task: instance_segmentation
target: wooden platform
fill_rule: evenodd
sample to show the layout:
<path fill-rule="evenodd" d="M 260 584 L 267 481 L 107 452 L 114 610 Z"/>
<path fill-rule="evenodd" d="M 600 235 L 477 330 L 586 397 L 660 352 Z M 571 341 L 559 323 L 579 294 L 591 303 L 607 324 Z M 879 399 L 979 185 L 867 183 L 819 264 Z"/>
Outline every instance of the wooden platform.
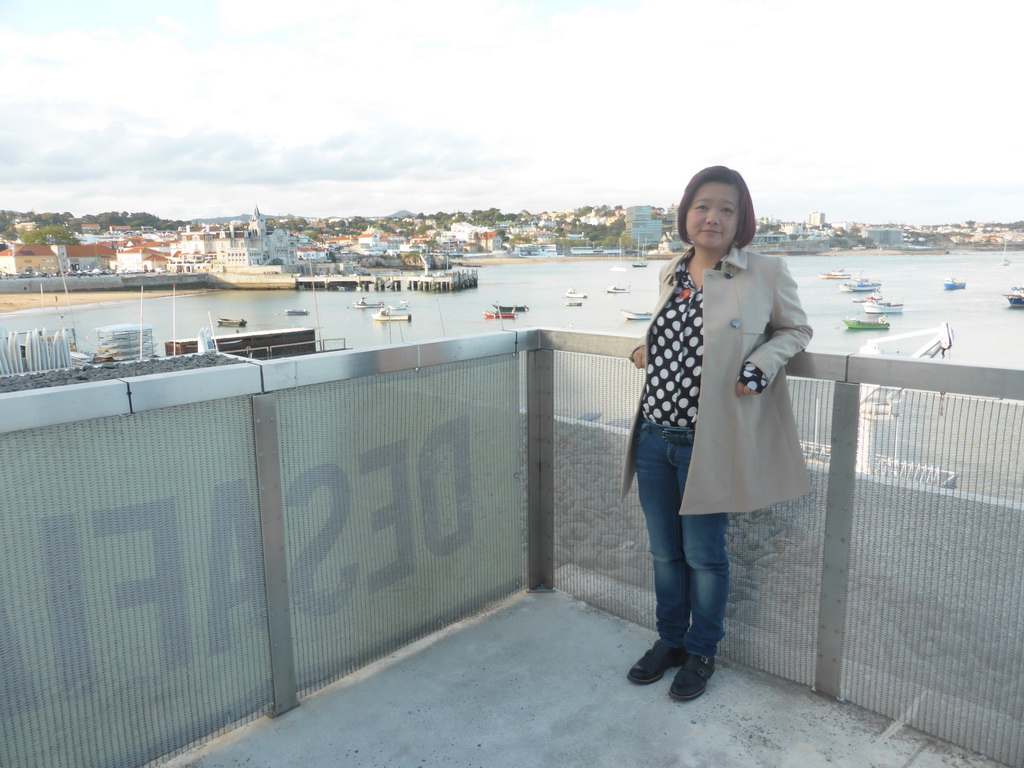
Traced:
<path fill-rule="evenodd" d="M 262 359 L 312 353 L 317 351 L 315 330 L 311 328 L 298 328 L 218 335 L 214 335 L 217 351 L 255 359 Z M 198 353 L 198 339 L 165 341 L 165 356 Z"/>

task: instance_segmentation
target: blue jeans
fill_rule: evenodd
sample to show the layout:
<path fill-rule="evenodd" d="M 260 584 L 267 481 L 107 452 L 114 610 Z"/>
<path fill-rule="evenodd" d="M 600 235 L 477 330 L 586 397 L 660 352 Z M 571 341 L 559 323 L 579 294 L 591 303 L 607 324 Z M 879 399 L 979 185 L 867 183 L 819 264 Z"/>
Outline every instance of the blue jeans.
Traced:
<path fill-rule="evenodd" d="M 656 603 L 656 626 L 662 643 L 672 647 L 684 647 L 692 653 L 713 658 L 724 635 L 724 620 L 729 588 L 729 565 L 726 541 L 729 514 L 680 515 L 679 510 L 692 454 L 692 445 L 667 442 L 661 437 L 656 426 L 642 421 L 637 435 L 636 452 L 636 475 L 640 501 L 646 519 L 654 568 Z"/>

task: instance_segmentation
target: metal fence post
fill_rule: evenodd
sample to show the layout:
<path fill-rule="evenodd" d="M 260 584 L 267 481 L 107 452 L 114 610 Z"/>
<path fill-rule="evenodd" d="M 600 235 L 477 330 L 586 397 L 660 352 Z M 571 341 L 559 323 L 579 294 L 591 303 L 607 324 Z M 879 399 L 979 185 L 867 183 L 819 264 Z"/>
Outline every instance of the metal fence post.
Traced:
<path fill-rule="evenodd" d="M 252 396 L 259 503 L 263 551 L 272 680 L 274 701 L 272 715 L 277 716 L 298 706 L 289 601 L 283 513 L 283 490 L 281 484 L 278 425 L 275 393 Z"/>
<path fill-rule="evenodd" d="M 815 678 L 815 691 L 839 699 L 848 584 L 848 577 L 855 483 L 855 471 L 859 434 L 860 402 L 860 385 L 836 382 L 834 390 L 831 431 L 831 455 L 829 469 L 823 554 Z"/>
<path fill-rule="evenodd" d="M 553 443 L 554 409 L 554 351 L 546 349 L 527 352 L 527 459 L 528 507 L 528 563 L 527 586 L 530 591 L 551 591 L 554 586 L 554 510 Z"/>

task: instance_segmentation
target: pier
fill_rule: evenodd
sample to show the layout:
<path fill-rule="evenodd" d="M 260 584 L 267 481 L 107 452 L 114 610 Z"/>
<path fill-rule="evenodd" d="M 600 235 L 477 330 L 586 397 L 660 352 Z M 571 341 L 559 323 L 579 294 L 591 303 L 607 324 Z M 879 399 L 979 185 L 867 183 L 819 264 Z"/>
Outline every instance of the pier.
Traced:
<path fill-rule="evenodd" d="M 426 273 L 403 273 L 397 271 L 355 275 L 329 275 L 299 276 L 295 278 L 295 288 L 301 290 L 392 291 L 400 291 L 404 290 L 434 292 L 451 292 L 478 287 L 478 272 L 474 269 L 448 272 Z"/>

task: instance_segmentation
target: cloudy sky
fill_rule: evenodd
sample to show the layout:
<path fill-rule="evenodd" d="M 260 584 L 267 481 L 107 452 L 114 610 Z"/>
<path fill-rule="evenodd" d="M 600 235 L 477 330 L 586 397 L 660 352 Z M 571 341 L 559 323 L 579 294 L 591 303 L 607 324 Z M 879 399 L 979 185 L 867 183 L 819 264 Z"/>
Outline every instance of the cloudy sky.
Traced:
<path fill-rule="evenodd" d="M 183 219 L 248 213 L 255 203 L 269 215 L 342 216 L 486 209 L 539 212 L 602 204 L 665 206 L 677 200 L 690 176 L 705 165 L 726 164 L 742 172 L 753 192 L 757 213 L 795 221 L 822 210 L 830 221 L 927 223 L 1024 220 L 1024 139 L 1021 98 L 1024 4 L 1007 0 L 973 0 L 968 5 L 920 0 L 494 0 L 288 0 L 93 0 L 1 0 L 0 22 L 0 209 L 89 213 L 124 209 Z"/>

